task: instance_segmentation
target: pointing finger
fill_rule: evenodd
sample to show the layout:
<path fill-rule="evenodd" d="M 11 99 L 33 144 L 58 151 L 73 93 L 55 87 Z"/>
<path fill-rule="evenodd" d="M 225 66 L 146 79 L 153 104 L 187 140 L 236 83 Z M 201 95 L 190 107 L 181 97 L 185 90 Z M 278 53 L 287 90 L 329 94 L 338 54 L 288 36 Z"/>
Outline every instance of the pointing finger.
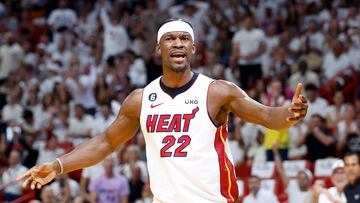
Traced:
<path fill-rule="evenodd" d="M 27 172 L 21 175 L 16 178 L 16 181 L 19 181 L 28 177 L 31 175 L 31 170 L 28 170 Z"/>
<path fill-rule="evenodd" d="M 293 97 L 292 101 L 294 101 L 300 96 L 302 89 L 302 83 L 298 83 Z"/>

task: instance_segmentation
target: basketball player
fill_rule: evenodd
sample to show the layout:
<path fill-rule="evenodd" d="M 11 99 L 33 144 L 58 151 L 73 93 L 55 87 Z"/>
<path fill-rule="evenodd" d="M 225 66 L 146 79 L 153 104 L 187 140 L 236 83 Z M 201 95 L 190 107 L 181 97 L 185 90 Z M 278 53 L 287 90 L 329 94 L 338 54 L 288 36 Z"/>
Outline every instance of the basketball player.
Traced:
<path fill-rule="evenodd" d="M 134 135 L 140 126 L 145 138 L 150 184 L 154 197 L 153 202 L 189 203 L 234 202 L 238 199 L 238 191 L 232 158 L 227 143 L 227 118 L 230 111 L 245 121 L 262 125 L 268 128 L 280 130 L 291 126 L 303 118 L 307 111 L 307 101 L 301 94 L 302 84 L 298 85 L 290 107 L 268 107 L 254 101 L 242 90 L 232 83 L 221 80 L 214 80 L 191 71 L 190 62 L 196 51 L 193 30 L 190 24 L 181 20 L 172 20 L 163 24 L 158 31 L 156 51 L 161 54 L 163 65 L 163 76 L 155 80 L 143 89 L 135 90 L 126 98 L 116 119 L 103 133 L 82 144 L 69 153 L 60 157 L 52 162 L 37 166 L 31 169 L 18 179 L 24 178 L 23 187 L 40 188 L 53 179 L 56 175 L 91 166 L 99 162 Z"/>

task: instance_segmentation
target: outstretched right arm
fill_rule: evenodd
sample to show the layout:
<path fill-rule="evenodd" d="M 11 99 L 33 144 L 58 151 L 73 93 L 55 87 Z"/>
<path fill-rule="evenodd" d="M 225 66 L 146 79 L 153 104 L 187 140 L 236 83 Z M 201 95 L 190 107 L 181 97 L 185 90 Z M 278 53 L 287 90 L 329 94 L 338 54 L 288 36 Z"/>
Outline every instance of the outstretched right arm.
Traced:
<path fill-rule="evenodd" d="M 63 166 L 63 173 L 69 172 L 96 164 L 102 160 L 117 148 L 120 144 L 124 143 L 135 134 L 139 127 L 139 120 L 141 108 L 142 90 L 136 90 L 130 94 L 124 102 L 120 111 L 115 121 L 101 134 L 78 146 L 71 152 L 60 157 L 59 158 Z M 40 188 L 44 185 L 52 180 L 61 171 L 61 167 L 58 161 L 54 160 L 55 161 L 34 167 L 18 178 L 18 180 L 25 179 L 22 187 Z"/>

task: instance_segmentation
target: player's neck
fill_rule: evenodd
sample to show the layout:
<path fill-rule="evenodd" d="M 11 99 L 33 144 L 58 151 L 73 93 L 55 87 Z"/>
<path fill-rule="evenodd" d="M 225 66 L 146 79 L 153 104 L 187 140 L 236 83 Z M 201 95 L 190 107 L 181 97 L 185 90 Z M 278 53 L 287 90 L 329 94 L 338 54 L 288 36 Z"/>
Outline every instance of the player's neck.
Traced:
<path fill-rule="evenodd" d="M 192 78 L 194 73 L 192 71 L 188 70 L 187 70 L 183 72 L 172 72 L 164 71 L 164 73 L 161 79 L 162 83 L 167 87 L 172 88 L 176 88 L 181 87 L 188 83 L 191 79 Z"/>

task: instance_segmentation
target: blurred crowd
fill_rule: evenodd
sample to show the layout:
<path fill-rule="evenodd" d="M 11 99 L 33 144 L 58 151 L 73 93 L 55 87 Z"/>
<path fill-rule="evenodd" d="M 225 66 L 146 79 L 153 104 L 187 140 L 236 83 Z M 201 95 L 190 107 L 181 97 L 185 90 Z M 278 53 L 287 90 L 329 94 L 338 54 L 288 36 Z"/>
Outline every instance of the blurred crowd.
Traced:
<path fill-rule="evenodd" d="M 280 106 L 289 104 L 297 83 L 302 82 L 304 87 L 303 92 L 309 103 L 308 114 L 304 120 L 286 131 L 275 131 L 245 122 L 231 115 L 228 124 L 230 149 L 236 165 L 277 160 L 307 160 L 311 162 L 328 157 L 342 158 L 346 152 L 360 153 L 360 84 L 359 80 L 360 60 L 360 6 L 357 0 L 187 0 L 54 0 L 1 0 L 0 7 L 0 183 L 10 183 L 28 168 L 54 159 L 101 132 L 115 119 L 123 101 L 132 90 L 143 87 L 162 74 L 161 59 L 155 51 L 157 29 L 165 20 L 172 17 L 184 19 L 193 25 L 197 50 L 192 62 L 192 70 L 216 79 L 225 79 L 238 85 L 257 101 L 270 106 Z M 62 175 L 36 195 L 34 202 L 125 202 L 147 203 L 152 201 L 146 165 L 145 145 L 142 133 L 138 132 L 128 143 L 122 146 L 102 163 L 82 171 L 81 176 L 74 180 L 67 175 Z M 1 190 L 4 199 L 8 201 L 21 197 L 24 193 L 19 184 L 14 184 Z M 254 176 L 252 182 L 257 183 Z"/>

